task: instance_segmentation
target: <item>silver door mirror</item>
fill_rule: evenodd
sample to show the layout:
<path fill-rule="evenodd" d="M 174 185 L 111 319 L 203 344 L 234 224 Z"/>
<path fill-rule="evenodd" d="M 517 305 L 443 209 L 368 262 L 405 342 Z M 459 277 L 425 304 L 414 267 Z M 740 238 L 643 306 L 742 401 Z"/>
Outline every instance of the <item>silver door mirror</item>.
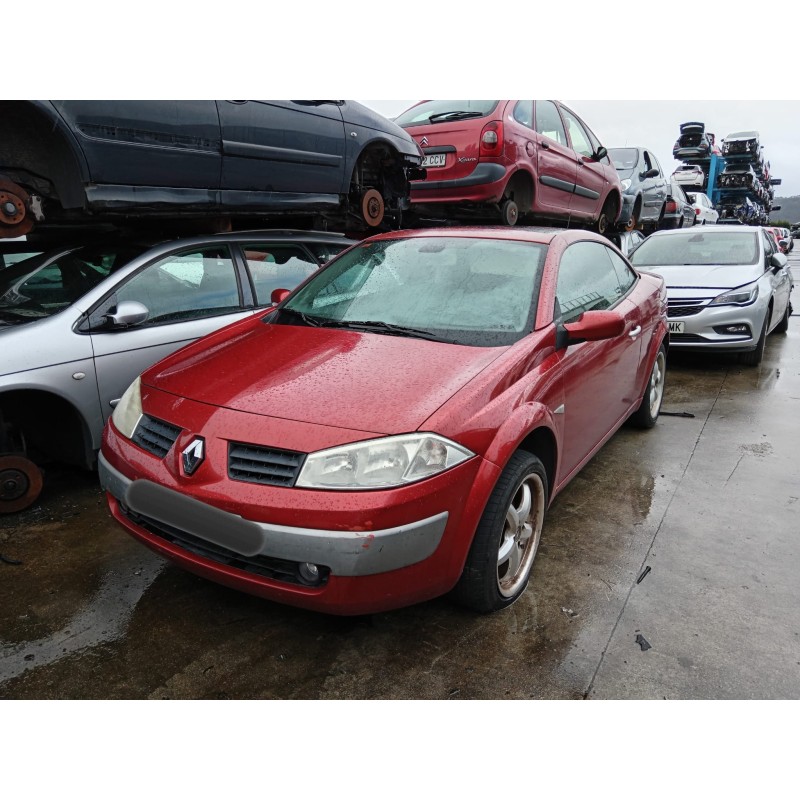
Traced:
<path fill-rule="evenodd" d="M 136 326 L 144 322 L 149 317 L 149 311 L 147 307 L 136 301 L 123 301 L 118 304 L 115 312 L 106 315 L 107 321 L 115 328 L 127 328 Z"/>

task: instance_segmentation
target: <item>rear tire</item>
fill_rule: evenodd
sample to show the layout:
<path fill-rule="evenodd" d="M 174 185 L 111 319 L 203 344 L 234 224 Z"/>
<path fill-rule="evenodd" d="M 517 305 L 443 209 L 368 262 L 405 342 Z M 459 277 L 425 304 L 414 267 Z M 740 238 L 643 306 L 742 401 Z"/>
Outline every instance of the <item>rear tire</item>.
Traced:
<path fill-rule="evenodd" d="M 548 484 L 546 471 L 540 459 L 527 451 L 518 450 L 510 459 L 493 490 L 476 531 L 463 571 L 455 590 L 455 597 L 462 604 L 475 611 L 486 613 L 508 607 L 521 596 L 527 585 L 540 540 L 548 498 Z"/>
<path fill-rule="evenodd" d="M 666 373 L 666 348 L 661 344 L 654 362 L 641 404 L 630 418 L 630 422 L 633 426 L 644 429 L 653 428 L 658 418 L 663 399 Z"/>
<path fill-rule="evenodd" d="M 501 220 L 504 225 L 509 226 L 515 226 L 519 218 L 519 210 L 516 202 L 510 199 L 506 199 L 502 204 L 500 208 Z"/>
<path fill-rule="evenodd" d="M 615 221 L 618 214 L 618 209 L 617 204 L 613 197 L 608 197 L 605 202 L 595 225 L 595 229 L 598 234 L 605 236 L 609 233 Z"/>
<path fill-rule="evenodd" d="M 792 308 L 791 303 L 787 303 L 787 306 L 784 314 L 780 321 L 775 328 L 774 332 L 782 334 L 788 332 L 789 322 L 789 318 L 792 312 Z"/>

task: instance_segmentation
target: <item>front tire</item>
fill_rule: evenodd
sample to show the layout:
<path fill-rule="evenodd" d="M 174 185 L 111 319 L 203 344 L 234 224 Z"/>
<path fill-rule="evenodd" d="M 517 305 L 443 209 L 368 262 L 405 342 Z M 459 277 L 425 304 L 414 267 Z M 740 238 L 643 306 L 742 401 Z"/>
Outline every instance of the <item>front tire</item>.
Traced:
<path fill-rule="evenodd" d="M 493 490 L 475 534 L 463 571 L 454 593 L 460 603 L 480 613 L 492 612 L 509 606 L 521 596 L 527 585 L 540 540 L 548 497 L 548 483 L 546 471 L 540 459 L 527 451 L 519 450 L 511 457 Z"/>
<path fill-rule="evenodd" d="M 769 320 L 772 310 L 768 308 L 758 342 L 755 350 L 739 354 L 739 360 L 741 364 L 748 366 L 757 366 L 761 363 L 764 353 Z"/>
<path fill-rule="evenodd" d="M 666 351 L 663 343 L 659 348 L 642 401 L 630 419 L 631 424 L 642 429 L 648 429 L 653 428 L 659 415 L 663 398 L 666 374 Z"/>

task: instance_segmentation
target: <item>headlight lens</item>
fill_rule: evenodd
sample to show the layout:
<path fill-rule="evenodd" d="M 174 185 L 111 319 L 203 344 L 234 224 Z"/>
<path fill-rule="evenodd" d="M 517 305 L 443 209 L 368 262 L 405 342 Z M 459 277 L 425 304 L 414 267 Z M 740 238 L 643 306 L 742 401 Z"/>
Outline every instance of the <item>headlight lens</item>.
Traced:
<path fill-rule="evenodd" d="M 114 410 L 112 417 L 113 422 L 118 431 L 130 440 L 142 414 L 140 384 L 140 377 L 137 377 L 125 392 Z"/>
<path fill-rule="evenodd" d="M 621 186 L 623 190 L 624 191 L 625 191 L 629 188 L 630 188 L 632 182 L 631 179 L 625 179 L 621 181 Z"/>
<path fill-rule="evenodd" d="M 296 483 L 296 487 L 348 490 L 383 488 L 405 485 L 442 472 L 474 456 L 471 451 L 443 437 L 430 433 L 394 436 L 352 444 L 312 453 L 307 458 Z"/>
<path fill-rule="evenodd" d="M 759 292 L 757 283 L 724 293 L 718 296 L 711 301 L 710 306 L 721 305 L 746 305 L 752 303 L 757 299 Z"/>

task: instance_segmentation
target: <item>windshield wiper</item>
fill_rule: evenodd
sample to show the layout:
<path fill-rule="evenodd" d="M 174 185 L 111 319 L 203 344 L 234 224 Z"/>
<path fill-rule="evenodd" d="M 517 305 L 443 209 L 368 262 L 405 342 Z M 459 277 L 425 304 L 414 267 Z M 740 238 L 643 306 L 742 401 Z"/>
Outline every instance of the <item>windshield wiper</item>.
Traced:
<path fill-rule="evenodd" d="M 439 122 L 483 116 L 483 112 L 477 111 L 452 111 L 450 112 L 443 112 L 431 115 L 428 118 L 429 122 Z"/>
<path fill-rule="evenodd" d="M 324 327 L 328 325 L 330 321 L 320 318 L 284 306 L 279 312 L 281 315 L 286 314 L 292 315 L 303 321 L 306 325 L 314 327 Z M 268 323 L 270 321 L 268 316 L 267 321 Z"/>
<path fill-rule="evenodd" d="M 435 341 L 453 343 L 426 330 L 392 324 L 381 321 L 364 321 L 348 320 L 335 322 L 336 327 L 341 327 L 385 334 L 390 335 L 407 336 L 417 338 L 422 338 Z"/>

